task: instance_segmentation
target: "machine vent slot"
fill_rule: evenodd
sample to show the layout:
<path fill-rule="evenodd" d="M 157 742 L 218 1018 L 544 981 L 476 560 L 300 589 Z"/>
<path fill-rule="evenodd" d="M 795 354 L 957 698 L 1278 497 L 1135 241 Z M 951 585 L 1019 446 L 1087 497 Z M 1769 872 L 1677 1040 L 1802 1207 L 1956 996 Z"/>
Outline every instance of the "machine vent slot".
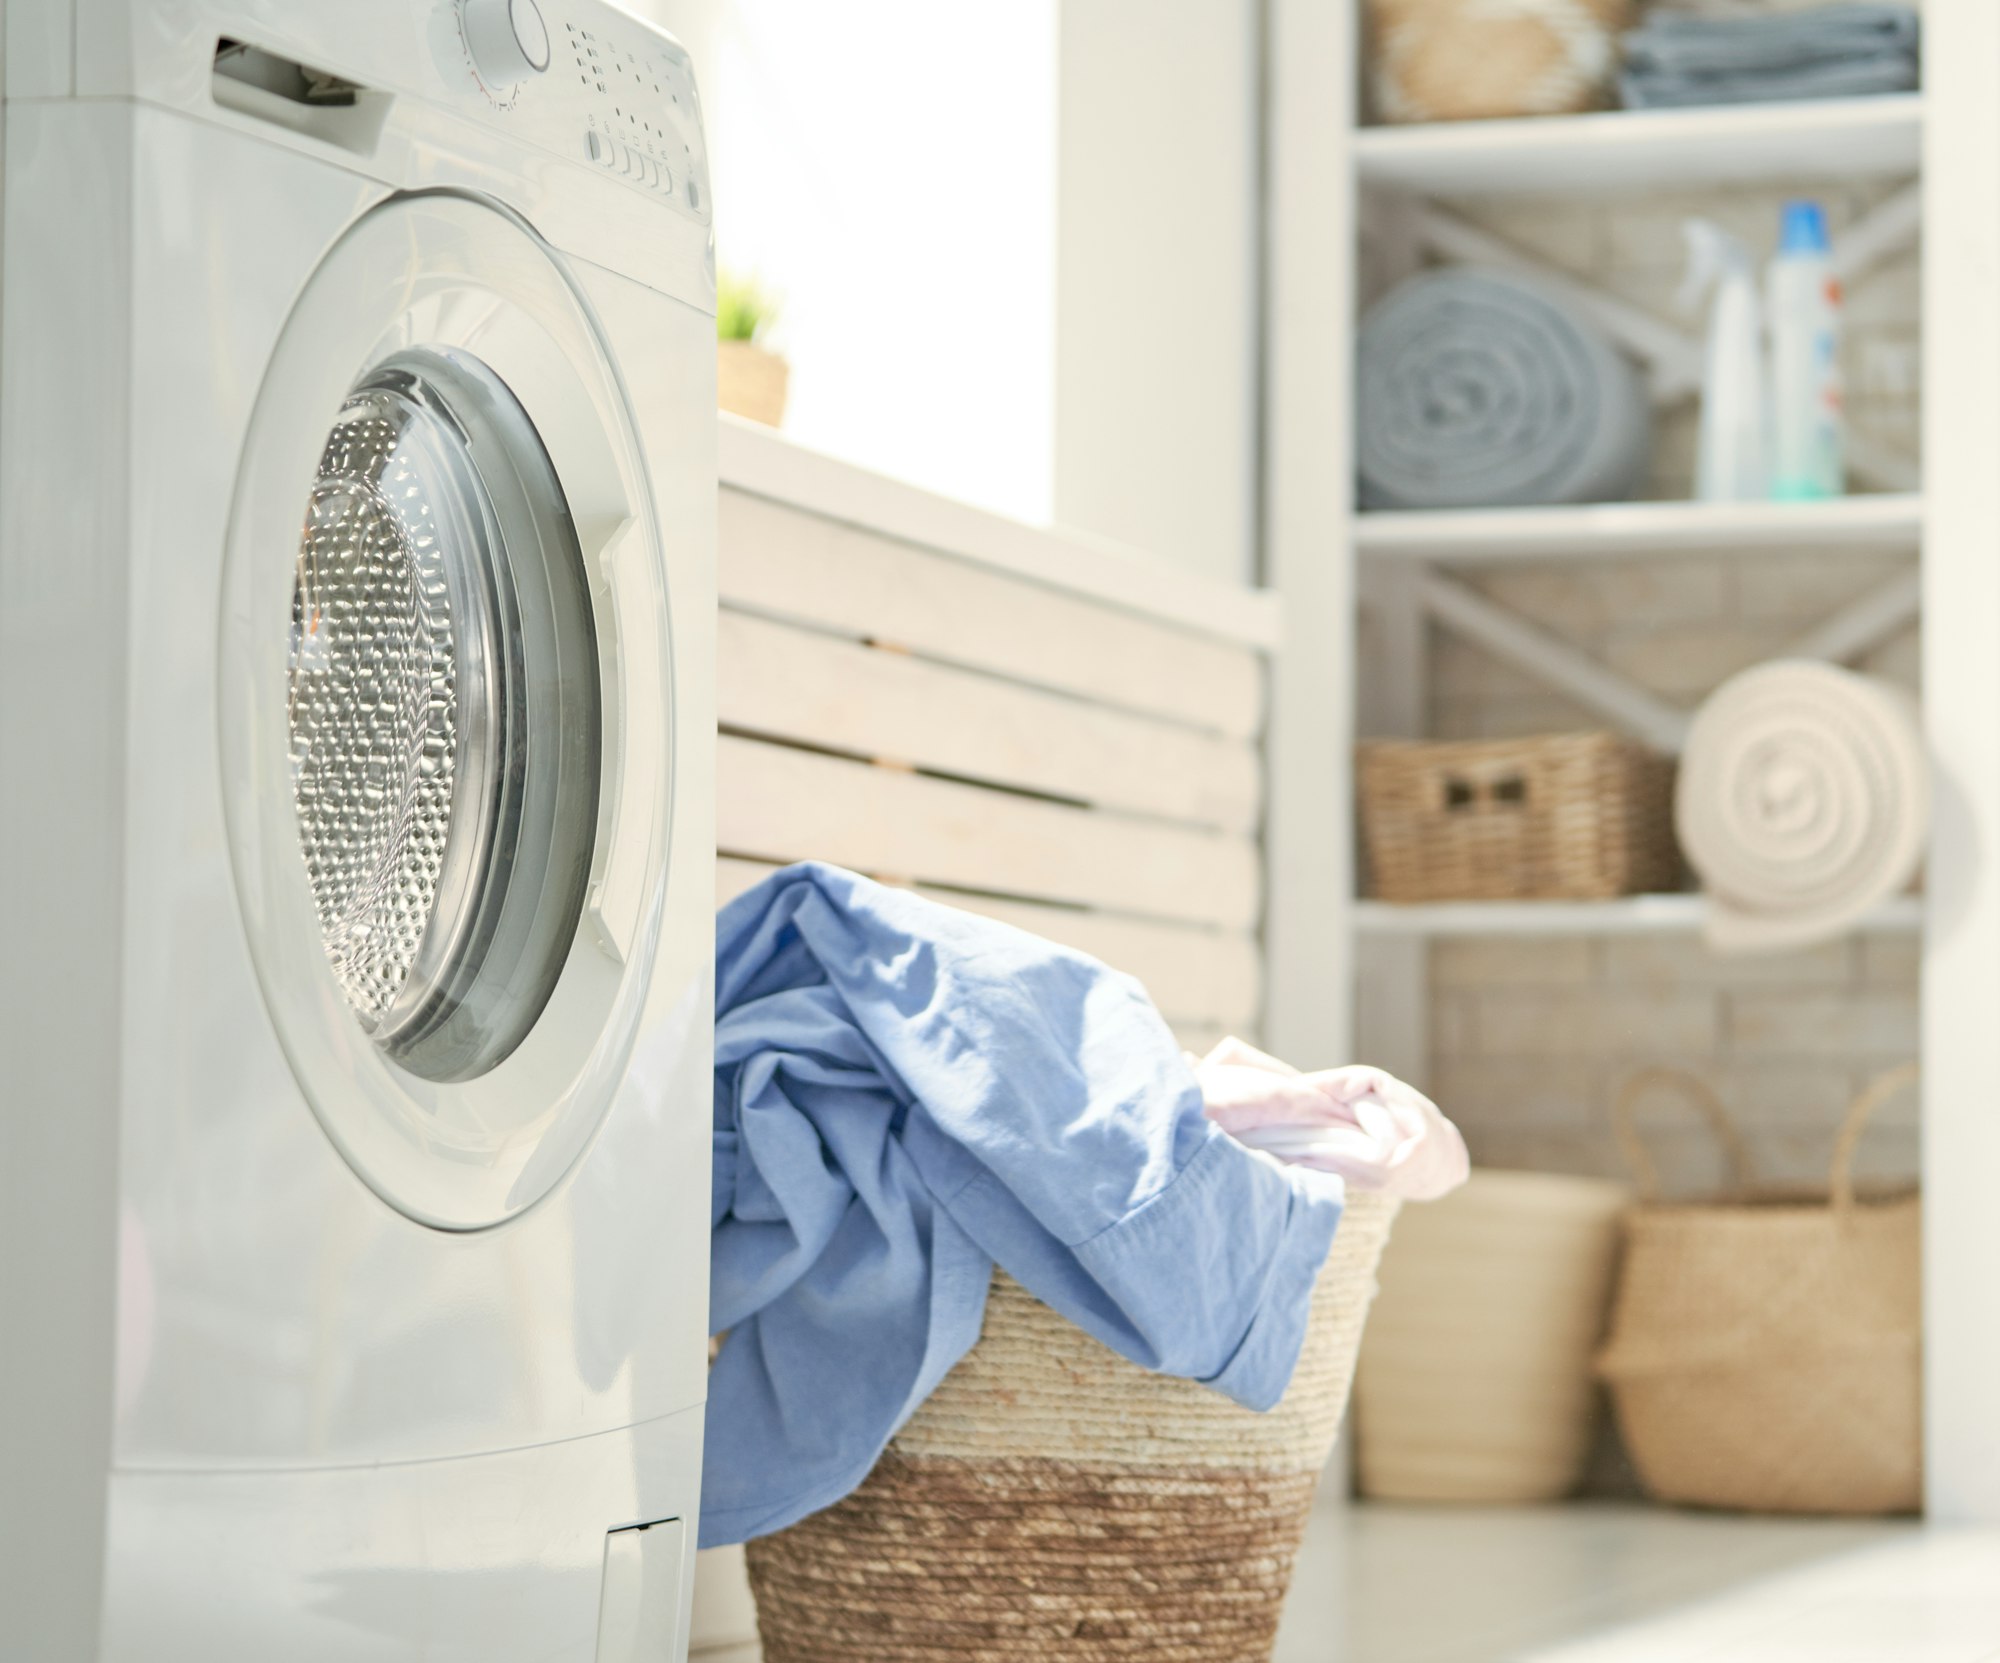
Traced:
<path fill-rule="evenodd" d="M 241 39 L 222 37 L 216 43 L 211 84 L 213 99 L 221 107 L 363 155 L 373 151 L 392 101 L 390 96 Z"/>

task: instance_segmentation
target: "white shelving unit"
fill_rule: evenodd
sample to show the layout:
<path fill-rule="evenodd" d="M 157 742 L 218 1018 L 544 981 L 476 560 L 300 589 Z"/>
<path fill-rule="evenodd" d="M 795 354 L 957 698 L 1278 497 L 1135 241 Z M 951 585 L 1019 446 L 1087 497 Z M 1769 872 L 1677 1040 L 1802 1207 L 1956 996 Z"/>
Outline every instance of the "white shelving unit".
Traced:
<path fill-rule="evenodd" d="M 1697 390 L 1699 345 L 1670 324 L 1561 273 L 1433 204 L 1431 197 L 1564 192 L 1614 194 L 1732 184 L 1907 176 L 1920 166 L 1924 103 L 1915 95 L 1764 107 L 1748 106 L 1355 130 L 1350 139 L 1354 183 L 1374 208 L 1356 223 L 1386 229 L 1405 265 L 1422 254 L 1537 271 L 1650 368 L 1656 402 L 1671 405 Z M 1677 555 L 1918 552 L 1924 539 L 1924 497 L 1912 488 L 1813 503 L 1712 504 L 1681 501 L 1459 511 L 1350 513 L 1346 531 L 1361 568 L 1360 594 L 1395 647 L 1364 732 L 1422 736 L 1425 629 L 1434 620 L 1660 749 L 1677 751 L 1691 716 L 1439 569 L 1531 562 L 1655 559 Z M 1603 903 L 1455 904 L 1414 908 L 1359 902 L 1352 917 L 1357 940 L 1406 943 L 1400 959 L 1376 951 L 1377 1029 L 1400 1036 L 1402 1063 L 1420 1067 L 1425 1046 L 1423 942 L 1433 937 L 1698 932 L 1703 914 L 1698 895 L 1660 895 Z M 1822 622 L 1790 646 L 1789 655 L 1850 659 L 1909 624 L 1921 603 L 1918 577 L 1903 574 Z M 1843 234 L 1839 263 L 1850 279 L 1907 244 L 1922 220 L 1919 190 L 1908 186 Z M 1920 901 L 1888 907 L 1870 928 L 1911 930 L 1921 925 Z M 1901 459 L 1861 456 L 1856 470 L 1899 479 L 1915 468 Z"/>
<path fill-rule="evenodd" d="M 1271 931 L 1271 1041 L 1310 1064 L 1346 1056 L 1351 1028 L 1325 1013 L 1358 985 L 1371 1057 L 1421 1068 L 1427 1052 L 1425 950 L 1435 938 L 1697 933 L 1704 903 L 1695 895 L 1643 896 L 1605 903 L 1332 904 L 1329 887 L 1352 878 L 1352 777 L 1346 748 L 1356 734 L 1423 733 L 1426 641 L 1434 618 L 1526 669 L 1556 663 L 1555 682 L 1613 723 L 1671 746 L 1687 716 L 1476 592 L 1457 575 L 1502 562 L 1922 552 L 1921 568 L 1827 620 L 1796 645 L 1836 660 L 1864 650 L 1923 611 L 1925 720 L 1940 779 L 1926 899 L 1902 898 L 1868 919 L 1866 931 L 1922 933 L 1928 1506 L 1936 1518 L 2000 1522 L 2000 1440 L 1990 1436 L 1990 1403 L 2000 1399 L 2000 1309 L 1989 1268 L 2000 1261 L 2000 1215 L 1988 1198 L 2000 1159 L 2000 1050 L 1989 1038 L 2000 1003 L 2000 395 L 2000 106 L 1991 81 L 2000 56 L 2000 6 L 1927 7 L 1922 96 L 1400 128 L 1358 125 L 1358 1 L 1273 0 L 1271 44 L 1266 539 L 1269 579 L 1285 593 L 1291 627 L 1326 651 L 1288 654 L 1274 693 Z M 1851 452 L 1864 495 L 1816 505 L 1623 504 L 1599 507 L 1357 515 L 1343 458 L 1351 453 L 1351 322 L 1361 238 L 1391 273 L 1429 257 L 1541 270 L 1532 249 L 1507 244 L 1451 210 L 1453 198 L 1635 193 L 1869 179 L 1913 181 L 1843 233 L 1837 259 L 1850 281 L 1927 229 L 1923 285 L 1924 481 L 1907 458 Z M 1642 362 L 1661 405 L 1690 397 L 1699 382 L 1700 349 L 1688 331 L 1569 278 L 1567 294 Z M 1356 691 L 1341 632 L 1361 598 L 1389 673 Z"/>

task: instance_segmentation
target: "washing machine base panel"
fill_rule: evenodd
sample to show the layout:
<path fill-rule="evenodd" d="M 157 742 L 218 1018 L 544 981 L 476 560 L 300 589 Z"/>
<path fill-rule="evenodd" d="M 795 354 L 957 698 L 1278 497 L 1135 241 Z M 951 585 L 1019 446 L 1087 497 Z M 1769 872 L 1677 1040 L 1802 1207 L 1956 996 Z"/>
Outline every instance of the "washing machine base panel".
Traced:
<path fill-rule="evenodd" d="M 703 1411 L 697 1407 L 631 1428 L 539 1447 L 447 1460 L 359 1468 L 245 1472 L 118 1472 L 111 1478 L 103 1663 L 211 1663 L 218 1657 L 280 1657 L 298 1663 L 626 1663 L 681 1655 L 687 1635 Z"/>

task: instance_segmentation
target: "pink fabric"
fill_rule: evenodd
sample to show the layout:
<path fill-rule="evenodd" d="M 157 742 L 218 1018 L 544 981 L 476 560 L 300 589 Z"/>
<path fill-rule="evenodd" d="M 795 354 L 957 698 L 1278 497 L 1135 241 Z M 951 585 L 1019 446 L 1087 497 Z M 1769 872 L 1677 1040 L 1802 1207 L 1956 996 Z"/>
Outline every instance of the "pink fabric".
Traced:
<path fill-rule="evenodd" d="M 1241 1142 L 1287 1162 L 1336 1173 L 1355 1186 L 1411 1200 L 1433 1200 L 1460 1186 L 1469 1174 L 1469 1159 L 1458 1129 L 1425 1097 L 1387 1072 L 1360 1064 L 1306 1074 L 1232 1036 L 1218 1044 L 1204 1059 L 1189 1058 L 1202 1089 L 1208 1116 Z"/>

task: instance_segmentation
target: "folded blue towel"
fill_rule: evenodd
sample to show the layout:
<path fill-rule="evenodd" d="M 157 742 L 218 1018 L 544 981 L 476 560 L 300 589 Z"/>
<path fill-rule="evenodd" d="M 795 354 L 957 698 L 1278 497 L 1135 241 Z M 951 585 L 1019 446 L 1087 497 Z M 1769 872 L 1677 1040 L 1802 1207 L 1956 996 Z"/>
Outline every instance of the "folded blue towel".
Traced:
<path fill-rule="evenodd" d="M 1629 109 L 1683 108 L 1734 104 L 1781 103 L 1889 95 L 1916 90 L 1920 82 L 1916 57 L 1900 55 L 1857 59 L 1843 63 L 1814 64 L 1787 71 L 1753 71 L 1740 75 L 1709 74 L 1686 76 L 1668 72 L 1628 72 L 1619 78 L 1621 102 Z"/>
<path fill-rule="evenodd" d="M 891 1437 L 978 1337 L 994 1263 L 1071 1321 L 1143 1366 L 1206 1382 L 1253 1409 L 1281 1397 L 1301 1348 L 1312 1286 L 1341 1213 L 1339 1180 L 1252 1154 L 1207 1121 L 1193 1074 L 1138 982 L 1032 935 L 816 863 L 783 870 L 729 904 L 718 917 L 711 1331 L 728 1333 L 710 1376 L 700 1538 L 705 1547 L 766 1535 L 838 1500 L 860 1484 Z"/>
<path fill-rule="evenodd" d="M 1886 57 L 1916 58 L 1920 26 L 1916 11 L 1904 4 L 1859 3 L 1823 5 L 1797 12 L 1714 17 L 1659 11 L 1650 13 L 1644 25 L 1623 37 L 1627 66 L 1633 70 L 1680 76 L 1778 74 L 1807 67 Z"/>
<path fill-rule="evenodd" d="M 1830 4 L 1792 13 L 1714 17 L 1655 11 L 1642 27 L 1626 35 L 1622 98 L 1627 107 L 1649 108 L 1866 96 L 1913 90 L 1919 79 L 1919 16 L 1903 4 Z"/>

